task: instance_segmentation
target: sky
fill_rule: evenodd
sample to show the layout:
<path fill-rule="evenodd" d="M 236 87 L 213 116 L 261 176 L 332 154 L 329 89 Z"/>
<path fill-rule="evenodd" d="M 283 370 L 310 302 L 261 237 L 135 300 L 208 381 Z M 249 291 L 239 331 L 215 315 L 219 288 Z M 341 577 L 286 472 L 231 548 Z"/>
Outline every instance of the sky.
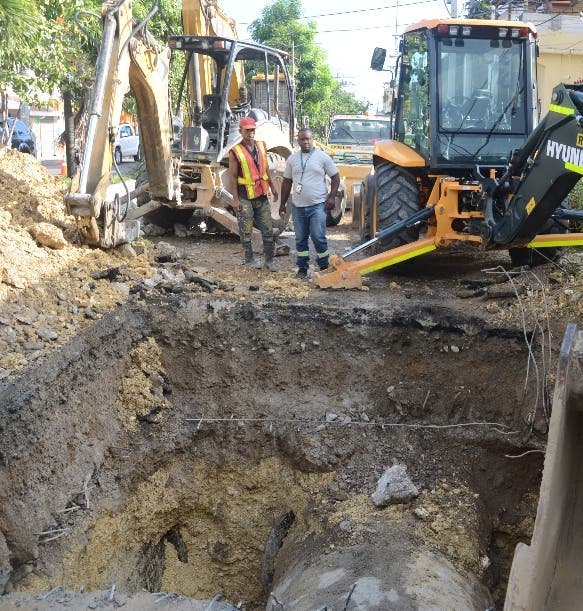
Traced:
<path fill-rule="evenodd" d="M 370 102 L 370 109 L 374 111 L 381 108 L 383 84 L 392 78 L 389 72 L 375 72 L 370 69 L 370 59 L 374 48 L 378 46 L 387 49 L 387 55 L 395 55 L 398 38 L 406 26 L 426 18 L 443 18 L 449 16 L 449 4 L 445 4 L 446 0 L 302 0 L 304 21 L 316 21 L 318 28 L 316 42 L 325 50 L 332 73 L 338 80 L 346 84 L 345 89 L 360 99 Z M 224 13 L 236 21 L 239 37 L 243 40 L 249 40 L 250 36 L 246 28 L 249 23 L 261 17 L 262 8 L 271 3 L 267 0 L 217 0 Z M 388 59 L 386 63 L 387 68 L 393 64 L 394 60 Z"/>

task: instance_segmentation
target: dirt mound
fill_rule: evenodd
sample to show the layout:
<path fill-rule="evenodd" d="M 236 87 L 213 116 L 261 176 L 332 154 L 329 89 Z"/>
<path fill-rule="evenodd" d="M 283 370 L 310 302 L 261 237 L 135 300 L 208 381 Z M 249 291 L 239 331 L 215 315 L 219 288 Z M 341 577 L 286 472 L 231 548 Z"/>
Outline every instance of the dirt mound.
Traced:
<path fill-rule="evenodd" d="M 67 213 L 63 198 L 66 185 L 61 177 L 53 177 L 34 157 L 12 150 L 0 149 L 0 380 L 35 361 L 46 352 L 58 347 L 103 314 L 128 299 L 132 291 L 138 293 L 163 287 L 169 291 L 177 290 L 169 286 L 190 283 L 192 291 L 204 294 L 219 291 L 231 292 L 243 286 L 239 298 L 267 292 L 275 296 L 305 297 L 308 293 L 306 286 L 294 280 L 290 270 L 276 275 L 241 268 L 238 242 L 231 238 L 216 245 L 184 243 L 180 248 L 166 243 L 143 240 L 133 245 L 106 251 L 80 244 L 77 238 L 75 219 Z"/>

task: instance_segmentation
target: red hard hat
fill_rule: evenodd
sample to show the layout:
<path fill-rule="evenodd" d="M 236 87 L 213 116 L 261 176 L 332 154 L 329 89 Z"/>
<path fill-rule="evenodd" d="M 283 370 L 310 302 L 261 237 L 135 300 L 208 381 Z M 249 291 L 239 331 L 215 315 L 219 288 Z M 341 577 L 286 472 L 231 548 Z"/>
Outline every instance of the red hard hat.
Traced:
<path fill-rule="evenodd" d="M 241 119 L 239 123 L 239 127 L 243 129 L 255 129 L 256 127 L 256 123 L 254 119 L 250 117 L 245 117 Z"/>

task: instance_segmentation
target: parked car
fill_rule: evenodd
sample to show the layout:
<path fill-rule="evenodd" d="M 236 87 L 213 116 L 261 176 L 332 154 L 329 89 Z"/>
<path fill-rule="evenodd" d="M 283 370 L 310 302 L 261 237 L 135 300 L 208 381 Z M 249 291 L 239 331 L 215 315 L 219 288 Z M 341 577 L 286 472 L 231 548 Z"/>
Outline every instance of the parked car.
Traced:
<path fill-rule="evenodd" d="M 35 138 L 31 131 L 23 121 L 9 117 L 7 121 L 7 127 L 8 133 L 11 131 L 15 121 L 16 121 L 12 135 L 11 143 L 11 147 L 21 152 L 36 155 L 36 151 Z M 1 139 L 3 144 L 6 144 L 7 135 L 4 128 L 3 121 L 0 120 Z"/>
<path fill-rule="evenodd" d="M 142 156 L 141 151 L 139 135 L 135 132 L 133 127 L 129 124 L 120 124 L 118 132 L 118 136 L 115 142 L 114 149 L 114 158 L 117 165 L 121 164 L 124 158 L 131 157 L 136 161 L 140 161 Z"/>

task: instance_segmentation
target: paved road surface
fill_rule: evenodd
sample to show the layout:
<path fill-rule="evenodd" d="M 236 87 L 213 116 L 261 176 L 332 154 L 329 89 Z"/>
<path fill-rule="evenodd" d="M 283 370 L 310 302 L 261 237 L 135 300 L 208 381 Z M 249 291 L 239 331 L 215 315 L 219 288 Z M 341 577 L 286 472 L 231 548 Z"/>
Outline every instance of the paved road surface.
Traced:
<path fill-rule="evenodd" d="M 56 176 L 60 175 L 62 163 L 62 159 L 47 159 L 40 162 L 52 175 Z"/>

